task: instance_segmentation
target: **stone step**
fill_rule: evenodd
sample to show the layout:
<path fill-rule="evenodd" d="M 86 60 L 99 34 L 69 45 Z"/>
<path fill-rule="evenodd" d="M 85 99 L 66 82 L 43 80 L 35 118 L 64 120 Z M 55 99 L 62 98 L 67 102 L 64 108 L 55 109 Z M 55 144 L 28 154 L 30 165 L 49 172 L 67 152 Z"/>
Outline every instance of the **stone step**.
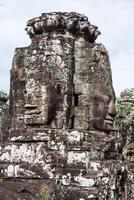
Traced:
<path fill-rule="evenodd" d="M 12 178 L 29 179 L 50 179 L 54 176 L 53 173 L 51 165 L 45 165 L 44 169 L 43 166 L 36 164 L 18 163 L 20 164 L 13 163 L 9 163 L 7 164 L 0 164 L 0 177 L 3 179 Z"/>
<path fill-rule="evenodd" d="M 70 200 L 68 199 L 79 200 L 77 199 L 82 200 L 95 200 L 112 199 L 117 199 L 116 192 L 115 193 L 114 189 L 110 188 L 106 188 L 106 186 L 102 186 L 97 188 L 98 187 L 92 187 L 92 188 L 77 186 L 72 185 L 70 186 L 66 186 L 62 187 L 60 193 L 61 191 L 61 199 L 65 199 Z M 109 190 L 109 197 L 107 197 L 107 195 L 106 191 L 108 192 Z"/>
<path fill-rule="evenodd" d="M 70 151 L 63 142 L 57 142 L 57 143 L 53 141 L 49 143 L 47 141 L 47 143 L 42 141 L 38 142 L 34 142 L 29 142 L 1 143 L 0 148 L 0 163 L 3 164 L 7 164 L 6 170 L 3 169 L 1 164 L 1 173 L 2 173 L 7 176 L 9 173 L 10 175 L 10 170 L 12 171 L 11 176 L 15 176 L 14 174 L 17 174 L 16 170 L 18 170 L 18 175 L 15 175 L 19 177 L 21 173 L 22 174 L 23 169 L 30 170 L 28 174 L 34 175 L 32 176 L 38 177 L 41 173 L 41 177 L 44 177 L 47 169 L 51 172 L 53 171 L 53 173 L 62 171 L 64 175 L 64 171 L 70 170 L 70 172 L 72 168 L 80 170 L 85 170 L 87 174 L 88 172 L 89 174 L 100 173 L 107 174 L 113 166 L 115 164 L 117 165 L 116 160 L 107 160 L 106 161 L 104 152 L 95 150 L 86 151 L 81 149 L 74 148 Z M 33 166 L 38 166 L 38 167 L 40 174 L 36 171 L 35 171 Z M 111 158 L 109 155 L 109 159 Z"/>
<path fill-rule="evenodd" d="M 30 129 L 21 129 L 23 130 L 18 129 L 13 131 L 12 130 L 8 137 L 8 141 L 14 141 L 12 142 L 21 141 L 45 141 L 54 140 L 58 141 L 58 140 L 62 141 L 66 141 L 67 140 L 69 144 L 75 144 L 79 143 L 81 144 L 84 142 L 86 146 L 86 141 L 87 143 L 95 141 L 94 142 L 100 141 L 103 142 L 108 142 L 113 141 L 116 135 L 112 132 L 109 134 L 103 133 L 105 132 L 93 131 L 80 130 L 66 129 L 51 129 L 41 128 L 39 129 L 33 128 Z M 98 142 L 97 146 L 99 144 Z"/>

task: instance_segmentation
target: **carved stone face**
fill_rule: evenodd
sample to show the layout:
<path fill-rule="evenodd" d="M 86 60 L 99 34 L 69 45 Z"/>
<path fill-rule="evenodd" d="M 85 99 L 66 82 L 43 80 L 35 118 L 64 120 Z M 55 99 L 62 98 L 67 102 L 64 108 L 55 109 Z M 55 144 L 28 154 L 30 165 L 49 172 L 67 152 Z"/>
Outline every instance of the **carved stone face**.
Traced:
<path fill-rule="evenodd" d="M 90 129 L 104 130 L 107 131 L 113 130 L 113 127 L 114 119 L 116 115 L 115 100 L 115 96 L 113 90 L 106 92 L 102 94 L 102 93 L 94 95 L 90 97 L 90 109 L 89 113 L 90 117 Z M 110 93 L 112 94 L 109 94 Z"/>
<path fill-rule="evenodd" d="M 47 92 L 47 90 L 45 84 L 43 85 L 40 84 L 40 85 L 36 83 L 35 79 L 27 80 L 26 89 L 26 94 L 25 111 L 25 123 L 28 125 L 44 124 L 47 123 L 48 119 L 48 106 L 49 96 Z"/>

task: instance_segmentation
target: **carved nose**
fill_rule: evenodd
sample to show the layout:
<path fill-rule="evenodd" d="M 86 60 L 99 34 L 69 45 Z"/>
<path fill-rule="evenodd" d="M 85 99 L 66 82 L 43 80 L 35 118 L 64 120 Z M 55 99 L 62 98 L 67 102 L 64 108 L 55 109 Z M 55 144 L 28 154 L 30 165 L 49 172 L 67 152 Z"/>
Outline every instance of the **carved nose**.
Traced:
<path fill-rule="evenodd" d="M 108 114 L 113 117 L 115 117 L 117 113 L 114 101 L 111 101 L 109 104 L 108 110 Z"/>

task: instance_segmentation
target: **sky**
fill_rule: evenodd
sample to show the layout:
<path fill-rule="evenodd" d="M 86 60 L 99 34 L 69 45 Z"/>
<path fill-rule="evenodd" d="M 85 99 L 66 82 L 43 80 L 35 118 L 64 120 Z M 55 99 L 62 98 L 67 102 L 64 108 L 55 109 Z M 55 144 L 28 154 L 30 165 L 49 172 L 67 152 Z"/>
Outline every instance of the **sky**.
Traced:
<path fill-rule="evenodd" d="M 9 92 L 10 78 L 10 71 L 15 48 L 18 47 L 25 47 L 30 45 L 30 40 L 25 30 L 27 20 L 41 15 L 41 13 L 56 11 L 66 11 L 70 12 L 72 11 L 82 13 L 86 15 L 91 23 L 98 26 L 101 33 L 96 42 L 104 44 L 108 51 L 110 56 L 111 65 L 113 81 L 114 88 L 117 96 L 119 96 L 120 92 L 126 88 L 133 88 L 134 86 L 133 74 L 134 74 L 134 32 L 134 0 L 0 0 L 0 90 L 4 91 L 8 93 Z"/>

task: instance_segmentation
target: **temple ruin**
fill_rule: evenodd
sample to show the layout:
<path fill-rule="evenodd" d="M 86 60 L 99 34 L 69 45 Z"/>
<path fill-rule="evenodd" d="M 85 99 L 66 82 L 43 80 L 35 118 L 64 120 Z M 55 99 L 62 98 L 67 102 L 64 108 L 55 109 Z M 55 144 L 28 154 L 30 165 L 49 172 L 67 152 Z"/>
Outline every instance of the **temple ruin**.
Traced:
<path fill-rule="evenodd" d="M 28 21 L 26 28 L 27 33 L 31 39 L 31 43 L 28 47 L 18 48 L 15 49 L 11 72 L 9 103 L 9 119 L 0 147 L 0 173 L 1 177 L 0 188 L 0 200 L 91 200 L 134 200 L 132 184 L 133 174 L 128 172 L 127 163 L 124 158 L 122 137 L 114 125 L 114 120 L 117 114 L 115 104 L 115 93 L 113 88 L 111 70 L 108 52 L 104 46 L 95 42 L 100 32 L 97 26 L 92 25 L 85 15 L 73 12 L 69 13 L 65 12 L 54 12 L 50 13 L 43 13 L 40 17 L 36 17 Z"/>

